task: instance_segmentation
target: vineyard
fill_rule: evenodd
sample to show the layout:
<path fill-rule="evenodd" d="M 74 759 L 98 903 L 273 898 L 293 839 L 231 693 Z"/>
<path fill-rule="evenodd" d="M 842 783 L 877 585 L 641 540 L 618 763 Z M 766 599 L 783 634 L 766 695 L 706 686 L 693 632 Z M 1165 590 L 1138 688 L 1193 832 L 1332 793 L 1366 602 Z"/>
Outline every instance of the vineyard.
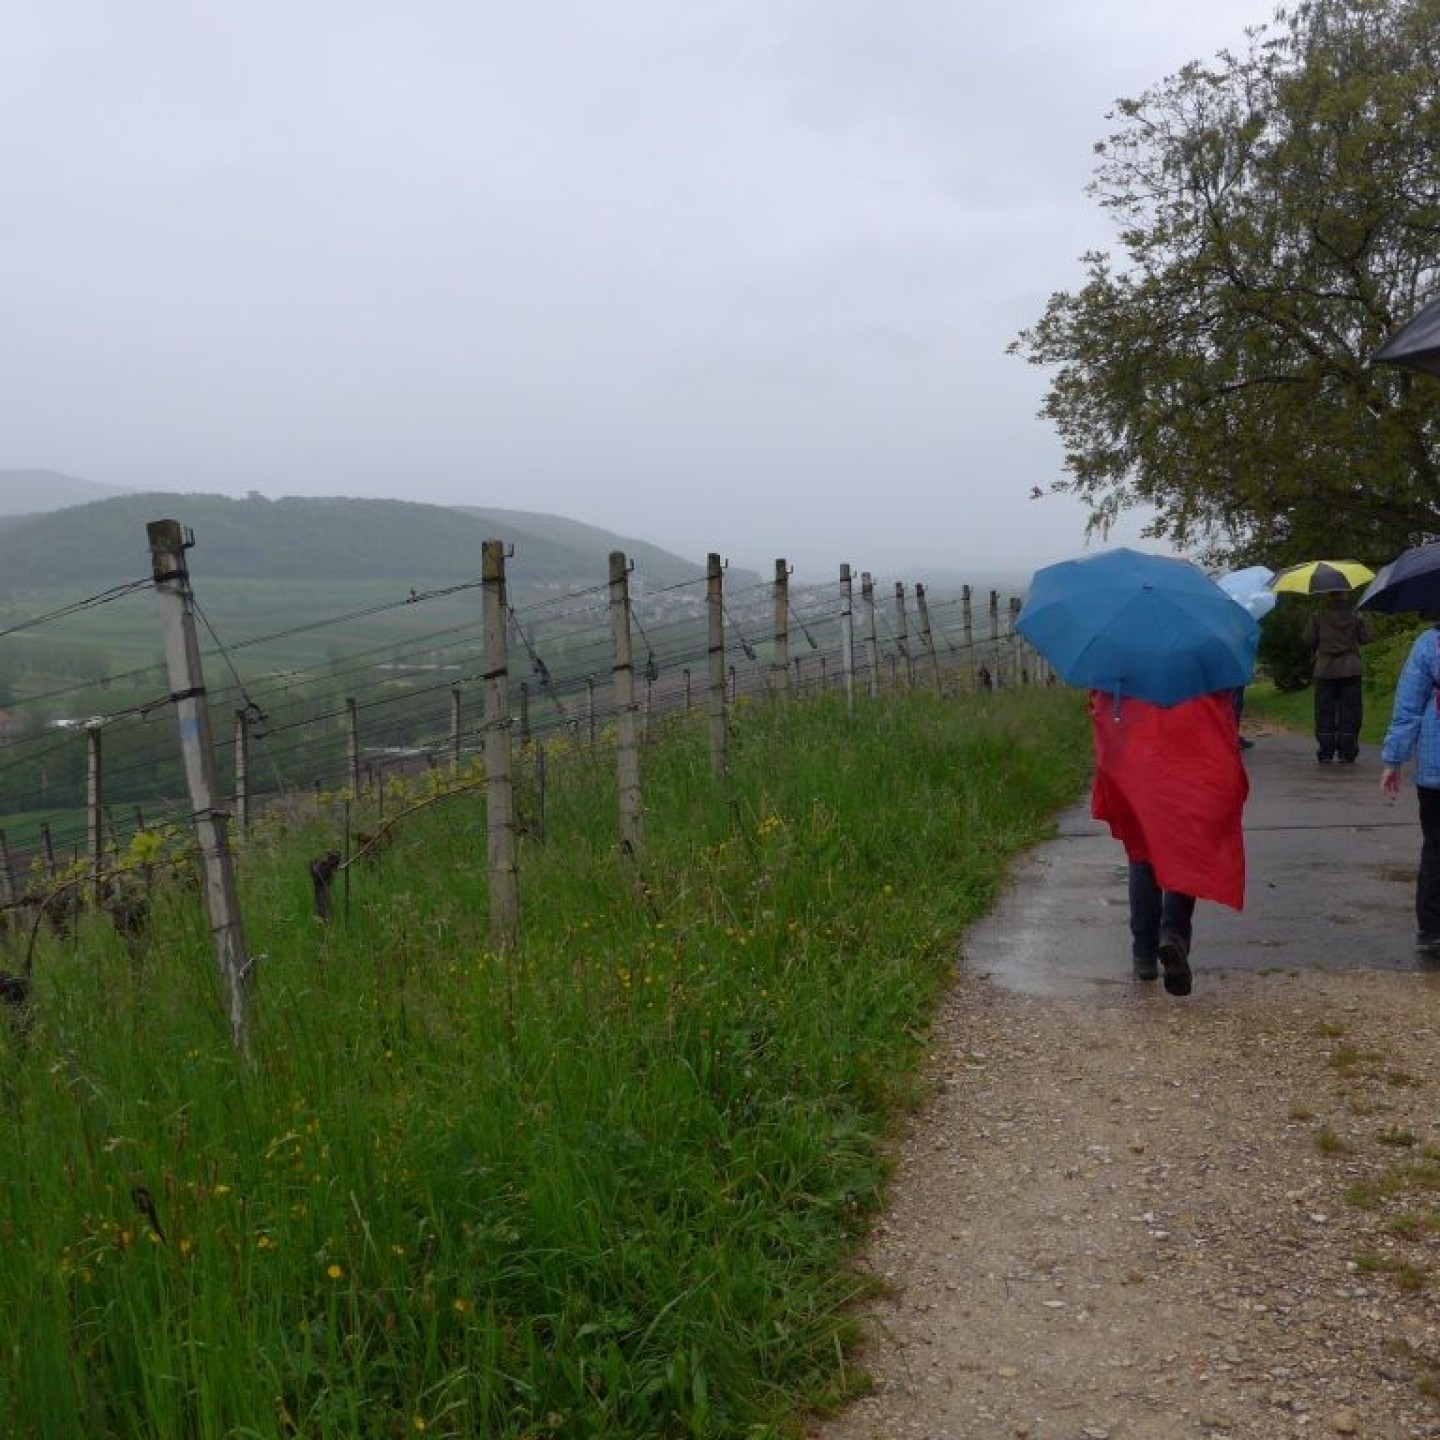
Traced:
<path fill-rule="evenodd" d="M 321 800 L 342 793 L 382 823 L 390 779 L 428 769 L 462 767 L 484 752 L 484 678 L 499 656 L 506 728 L 533 765 L 555 741 L 594 746 L 632 709 L 642 734 L 671 715 L 699 710 L 730 714 L 741 699 L 896 694 L 919 687 L 945 693 L 1025 682 L 1030 674 L 1012 624 L 1018 601 L 960 593 L 931 599 L 921 584 L 882 596 L 868 574 L 825 587 L 791 588 L 783 560 L 773 583 L 726 593 L 723 568 L 695 582 L 653 587 L 627 566 L 621 595 L 612 578 L 517 608 L 502 599 L 487 622 L 481 578 L 429 592 L 405 591 L 342 613 L 295 620 L 257 634 L 218 634 L 207 618 L 203 571 L 193 585 L 217 769 L 239 834 L 259 808 L 307 793 Z M 146 576 L 0 628 L 0 680 L 8 690 L 0 720 L 0 904 L 15 904 L 37 881 L 85 863 L 96 875 L 154 829 L 188 825 L 190 809 L 155 610 L 153 577 Z M 95 656 L 122 634 L 127 650 L 149 633 L 153 660 L 96 674 Z M 621 697 L 614 682 L 618 667 L 633 667 L 634 693 Z M 615 605 L 621 606 L 628 658 L 617 658 Z M 312 656 L 310 664 L 274 663 L 297 653 Z"/>
<path fill-rule="evenodd" d="M 850 638 L 842 591 L 722 596 L 727 663 L 715 667 L 705 592 L 645 597 L 621 556 L 604 587 L 513 614 L 488 569 L 477 585 L 477 627 L 350 662 L 310 714 L 279 721 L 285 689 L 250 679 L 223 635 L 203 657 L 211 705 L 248 718 L 215 738 L 230 783 L 246 736 L 273 782 L 230 807 L 239 971 L 218 964 L 209 839 L 182 797 L 137 799 L 129 830 L 111 798 L 83 805 L 13 880 L 0 1025 L 0 1306 L 13 1320 L 0 1404 L 17 1436 L 174 1440 L 193 1437 L 780 1437 L 864 1386 L 850 1359 L 866 1284 L 848 1262 L 883 1194 L 885 1134 L 914 1097 L 927 1017 L 949 974 L 957 938 L 1081 784 L 1087 762 L 1082 711 L 1072 691 L 1029 684 L 1009 637 L 910 619 L 870 620 L 862 582 Z M 188 696 L 159 667 L 149 720 L 126 703 L 86 729 L 16 741 L 17 748 L 103 743 L 99 789 L 108 795 L 114 734 L 155 732 L 154 764 L 172 764 Z M 496 927 L 494 746 L 509 738 L 513 925 Z M 232 983 L 244 988 L 245 1026 L 236 1029 Z M 515 671 L 496 673 L 501 639 Z"/>

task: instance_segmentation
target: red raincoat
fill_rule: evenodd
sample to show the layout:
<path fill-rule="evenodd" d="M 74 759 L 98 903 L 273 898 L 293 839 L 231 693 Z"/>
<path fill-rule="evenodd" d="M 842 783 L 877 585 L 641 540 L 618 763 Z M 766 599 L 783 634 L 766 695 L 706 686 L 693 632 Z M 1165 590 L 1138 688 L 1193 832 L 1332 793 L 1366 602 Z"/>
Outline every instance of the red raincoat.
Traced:
<path fill-rule="evenodd" d="M 1096 770 L 1092 792 L 1092 816 L 1106 822 L 1132 861 L 1149 861 L 1162 888 L 1214 901 L 1238 910 L 1243 908 L 1246 871 L 1241 817 L 1249 786 L 1238 743 L 1238 724 L 1229 691 L 1205 695 L 1165 708 L 1092 690 L 1090 700 Z"/>

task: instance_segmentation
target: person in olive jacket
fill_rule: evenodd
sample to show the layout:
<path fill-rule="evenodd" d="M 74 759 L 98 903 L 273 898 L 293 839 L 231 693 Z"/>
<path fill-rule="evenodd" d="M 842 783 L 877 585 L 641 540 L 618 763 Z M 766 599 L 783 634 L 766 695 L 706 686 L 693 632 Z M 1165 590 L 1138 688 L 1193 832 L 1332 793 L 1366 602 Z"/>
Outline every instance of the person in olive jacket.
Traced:
<path fill-rule="evenodd" d="M 1371 639 L 1368 619 L 1351 608 L 1349 592 L 1331 592 L 1307 620 L 1303 633 L 1303 641 L 1313 657 L 1314 723 L 1318 762 L 1322 764 L 1355 762 L 1359 753 L 1359 736 L 1363 715 L 1362 666 L 1360 647 Z"/>

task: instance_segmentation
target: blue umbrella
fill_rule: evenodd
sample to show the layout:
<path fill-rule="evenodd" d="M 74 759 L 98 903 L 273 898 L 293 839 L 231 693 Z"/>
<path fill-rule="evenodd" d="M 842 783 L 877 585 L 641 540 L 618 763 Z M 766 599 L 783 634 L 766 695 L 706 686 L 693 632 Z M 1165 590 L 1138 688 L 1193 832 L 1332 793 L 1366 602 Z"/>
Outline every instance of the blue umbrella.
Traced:
<path fill-rule="evenodd" d="M 1120 548 L 1085 558 L 1057 563 L 1036 571 L 1016 624 L 1017 631 L 1049 662 L 1064 682 L 1169 707 L 1198 695 L 1245 686 L 1252 678 L 1259 633 L 1257 619 L 1189 561 Z"/>
<path fill-rule="evenodd" d="M 1262 619 L 1275 608 L 1278 598 L 1269 585 L 1276 573 L 1264 565 L 1256 565 L 1218 575 L 1214 582 L 1258 621 Z"/>

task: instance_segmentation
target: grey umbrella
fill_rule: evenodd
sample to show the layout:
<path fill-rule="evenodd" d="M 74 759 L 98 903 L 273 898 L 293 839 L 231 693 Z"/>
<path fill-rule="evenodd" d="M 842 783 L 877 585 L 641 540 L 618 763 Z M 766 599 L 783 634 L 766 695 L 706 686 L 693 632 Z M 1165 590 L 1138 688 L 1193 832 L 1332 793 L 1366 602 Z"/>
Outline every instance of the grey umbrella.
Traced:
<path fill-rule="evenodd" d="M 1424 306 L 1404 325 L 1384 342 L 1371 356 L 1371 363 L 1396 365 L 1440 376 L 1440 297 Z"/>

